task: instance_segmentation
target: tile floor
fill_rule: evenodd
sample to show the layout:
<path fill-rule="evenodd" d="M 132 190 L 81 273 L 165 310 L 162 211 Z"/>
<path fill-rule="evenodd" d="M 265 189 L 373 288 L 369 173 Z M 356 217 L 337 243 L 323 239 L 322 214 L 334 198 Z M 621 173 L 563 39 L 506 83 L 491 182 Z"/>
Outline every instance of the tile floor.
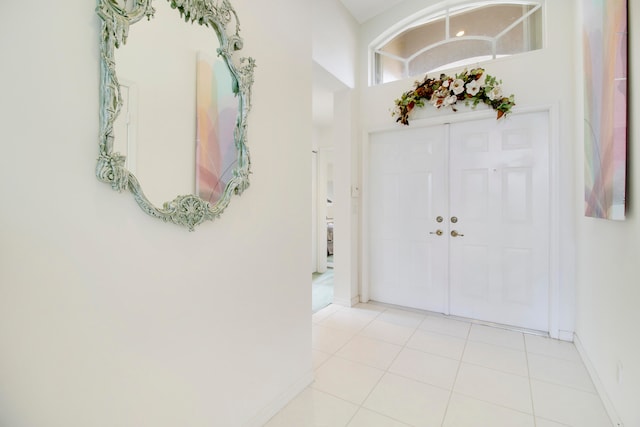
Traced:
<path fill-rule="evenodd" d="M 371 304 L 361 304 L 351 309 L 330 305 L 313 315 L 313 346 L 315 381 L 267 423 L 265 427 L 561 427 L 612 427 L 611 423 L 574 345 L 538 336 L 432 315 Z"/>

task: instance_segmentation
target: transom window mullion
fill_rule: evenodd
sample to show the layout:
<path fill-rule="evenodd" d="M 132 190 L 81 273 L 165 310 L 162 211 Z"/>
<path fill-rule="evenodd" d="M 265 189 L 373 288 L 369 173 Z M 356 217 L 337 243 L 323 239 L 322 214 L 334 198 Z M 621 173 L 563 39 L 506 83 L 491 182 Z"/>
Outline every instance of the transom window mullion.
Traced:
<path fill-rule="evenodd" d="M 453 69 L 467 65 L 542 48 L 543 40 L 543 17 L 541 10 L 545 0 L 469 0 L 457 2 L 456 6 L 451 6 L 449 1 L 442 0 L 440 10 L 435 6 L 427 8 L 424 12 L 404 21 L 383 34 L 372 44 L 370 54 L 372 59 L 370 63 L 372 84 L 379 84 L 437 70 Z M 452 29 L 461 32 L 454 37 L 451 33 Z M 522 31 L 513 32 L 520 24 Z"/>

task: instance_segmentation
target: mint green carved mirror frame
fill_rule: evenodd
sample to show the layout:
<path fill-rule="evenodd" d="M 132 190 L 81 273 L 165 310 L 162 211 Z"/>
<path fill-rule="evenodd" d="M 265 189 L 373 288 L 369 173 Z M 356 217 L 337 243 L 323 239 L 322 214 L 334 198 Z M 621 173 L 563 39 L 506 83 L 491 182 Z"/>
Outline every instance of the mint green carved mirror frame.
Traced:
<path fill-rule="evenodd" d="M 126 43 L 130 26 L 144 18 L 151 19 L 155 12 L 151 0 L 98 0 L 97 13 L 102 21 L 101 48 L 100 117 L 99 154 L 96 169 L 98 180 L 110 184 L 115 191 L 130 191 L 143 211 L 154 217 L 186 227 L 190 230 L 205 221 L 217 218 L 226 209 L 233 194 L 240 195 L 249 185 L 250 163 L 249 152 L 246 146 L 247 118 L 251 105 L 250 99 L 255 63 L 252 58 L 244 57 L 236 58 L 236 54 L 243 46 L 237 14 L 228 0 L 166 0 L 188 24 L 196 24 L 207 27 L 215 32 L 218 42 L 217 54 L 226 64 L 230 72 L 234 94 L 238 101 L 238 114 L 233 132 L 237 158 L 232 177 L 227 183 L 220 198 L 213 205 L 193 194 L 177 196 L 174 200 L 164 203 L 162 208 L 154 206 L 146 197 L 137 178 L 125 167 L 125 155 L 114 151 L 114 122 L 122 110 L 123 99 L 116 69 L 115 50 Z"/>

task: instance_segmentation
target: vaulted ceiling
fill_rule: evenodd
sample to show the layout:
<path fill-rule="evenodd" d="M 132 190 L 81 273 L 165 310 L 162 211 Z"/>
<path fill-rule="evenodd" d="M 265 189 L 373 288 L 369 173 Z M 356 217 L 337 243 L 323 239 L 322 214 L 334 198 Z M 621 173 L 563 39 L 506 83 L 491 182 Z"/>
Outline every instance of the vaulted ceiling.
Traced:
<path fill-rule="evenodd" d="M 326 126 L 330 124 L 333 118 L 333 92 L 338 89 L 340 85 L 337 80 L 320 67 L 314 65 L 313 82 L 313 120 L 315 125 L 322 126 Z M 360 24 L 389 9 L 404 0 L 340 0 L 345 7 L 355 19 Z M 325 0 L 315 0 L 318 1 L 327 1 Z"/>
<path fill-rule="evenodd" d="M 359 23 L 362 23 L 379 14 L 389 9 L 393 6 L 401 2 L 403 0 L 340 0 Z"/>

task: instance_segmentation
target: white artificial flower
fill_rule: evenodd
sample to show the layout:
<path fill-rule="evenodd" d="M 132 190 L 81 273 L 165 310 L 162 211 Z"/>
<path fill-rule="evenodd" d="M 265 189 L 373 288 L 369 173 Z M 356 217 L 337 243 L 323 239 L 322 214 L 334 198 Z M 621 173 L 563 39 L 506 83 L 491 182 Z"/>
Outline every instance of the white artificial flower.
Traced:
<path fill-rule="evenodd" d="M 453 92 L 453 93 L 457 95 L 463 92 L 464 90 L 464 81 L 461 79 L 456 79 L 455 81 L 454 79 L 453 85 L 451 89 Z"/>
<path fill-rule="evenodd" d="M 457 96 L 455 95 L 450 95 L 444 99 L 444 106 L 449 106 L 455 104 L 457 101 Z"/>
<path fill-rule="evenodd" d="M 490 100 L 494 100 L 502 98 L 502 89 L 500 86 L 496 85 L 490 90 L 488 94 L 487 94 Z"/>
<path fill-rule="evenodd" d="M 472 81 L 466 84 L 466 90 L 469 95 L 474 96 L 478 93 L 481 87 L 477 80 L 472 80 Z"/>
<path fill-rule="evenodd" d="M 486 80 L 486 73 L 483 72 L 481 76 L 477 80 L 481 87 L 485 86 Z"/>
<path fill-rule="evenodd" d="M 439 89 L 434 92 L 430 100 L 430 102 L 434 107 L 438 108 L 442 107 L 445 99 L 449 94 L 449 92 L 446 88 L 442 87 L 439 88 Z"/>
<path fill-rule="evenodd" d="M 450 81 L 449 80 L 445 80 L 442 85 L 443 87 L 448 88 L 450 84 Z"/>

